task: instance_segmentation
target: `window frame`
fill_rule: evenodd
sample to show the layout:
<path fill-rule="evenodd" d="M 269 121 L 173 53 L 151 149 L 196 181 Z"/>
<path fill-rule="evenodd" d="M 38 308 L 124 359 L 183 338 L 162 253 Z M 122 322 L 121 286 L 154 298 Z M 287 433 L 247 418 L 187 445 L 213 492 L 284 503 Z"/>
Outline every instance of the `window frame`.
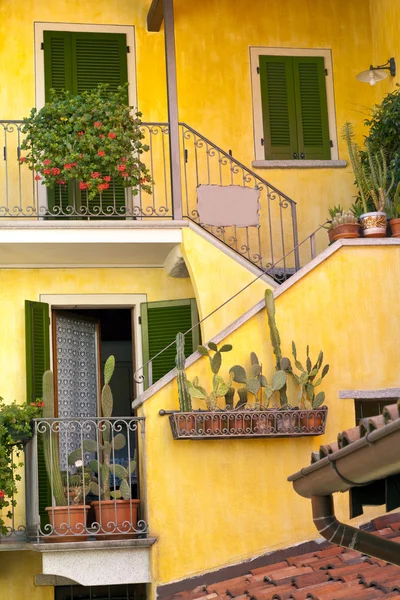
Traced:
<path fill-rule="evenodd" d="M 324 163 L 329 164 L 339 160 L 337 131 L 335 111 L 332 54 L 330 49 L 285 48 L 267 47 L 250 47 L 250 60 L 253 114 L 254 143 L 255 161 L 263 163 L 268 167 L 268 163 L 295 166 L 297 162 L 299 167 L 304 166 L 308 163 Z M 330 160 L 319 161 L 309 160 L 287 160 L 271 161 L 265 158 L 265 151 L 261 141 L 264 137 L 263 119 L 261 93 L 260 76 L 258 72 L 259 62 L 259 57 L 263 55 L 298 57 L 320 57 L 324 58 L 325 67 L 328 71 L 326 78 L 326 88 L 328 115 L 329 133 L 330 140 L 332 141 Z"/>

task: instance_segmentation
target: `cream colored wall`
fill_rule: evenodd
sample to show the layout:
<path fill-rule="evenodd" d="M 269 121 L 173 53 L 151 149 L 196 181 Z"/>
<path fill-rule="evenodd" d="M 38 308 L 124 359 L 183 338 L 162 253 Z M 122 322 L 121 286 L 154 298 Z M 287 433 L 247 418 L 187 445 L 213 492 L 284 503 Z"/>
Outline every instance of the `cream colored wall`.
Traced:
<path fill-rule="evenodd" d="M 244 267 L 240 265 L 232 258 L 223 253 L 220 249 L 190 229 L 185 227 L 182 231 L 182 252 L 191 277 L 196 296 L 200 319 L 203 319 L 252 282 L 250 286 L 204 322 L 202 326 L 202 337 L 204 342 L 210 339 L 238 318 L 262 298 L 266 289 L 272 287 L 261 280 L 255 281 L 259 274 L 254 274 Z"/>
<path fill-rule="evenodd" d="M 355 122 L 360 133 L 365 110 L 375 100 L 375 90 L 354 80 L 355 75 L 371 61 L 372 37 L 370 14 L 366 0 L 306 0 L 302 3 L 291 0 L 269 0 L 267 8 L 263 0 L 245 3 L 241 0 L 204 0 L 200 3 L 175 0 L 175 12 L 179 111 L 180 119 L 187 122 L 224 149 L 231 149 L 234 155 L 249 166 L 254 156 L 252 105 L 249 50 L 250 46 L 308 48 L 327 48 L 332 50 L 337 127 L 349 119 Z M 0 56 L 13 58 L 2 61 L 0 94 L 1 118 L 23 118 L 34 103 L 34 21 L 134 25 L 136 35 L 138 101 L 145 120 L 165 120 L 167 116 L 163 33 L 147 33 L 146 18 L 149 2 L 145 0 L 135 2 L 59 0 L 54 3 L 38 0 L 27 3 L 20 0 L 4 0 L 0 5 Z M 351 202 L 353 176 L 348 169 L 282 169 L 278 170 L 259 170 L 260 174 L 297 202 L 300 239 L 305 237 L 325 220 L 328 206 L 339 202 L 347 207 Z M 390 4 L 389 0 L 375 0 L 382 13 Z M 346 150 L 340 140 L 339 158 L 346 158 Z M 381 37 L 385 36 L 385 28 L 381 27 Z M 389 26 L 396 28 L 394 18 Z M 324 236 L 320 246 L 327 244 Z"/>
<path fill-rule="evenodd" d="M 284 354 L 290 354 L 292 338 L 296 341 L 300 361 L 304 357 L 307 343 L 313 359 L 321 348 L 331 368 L 323 386 L 329 411 L 325 436 L 285 439 L 173 441 L 167 417 L 159 416 L 159 409 L 178 409 L 176 380 L 170 383 L 143 404 L 146 423 L 147 496 L 150 530 L 159 539 L 153 548 L 153 579 L 158 585 L 237 562 L 280 548 L 318 537 L 312 522 L 310 503 L 296 494 L 285 478 L 309 463 L 311 452 L 317 450 L 320 444 L 334 441 L 340 431 L 355 425 L 354 401 L 337 399 L 339 389 L 373 389 L 400 386 L 400 372 L 396 365 L 400 332 L 400 313 L 396 310 L 400 280 L 400 247 L 343 247 L 276 299 L 276 310 Z M 225 354 L 221 375 L 226 376 L 231 365 L 239 363 L 249 367 L 249 353 L 255 350 L 269 380 L 274 368 L 265 312 L 261 311 L 225 340 L 233 345 L 233 353 Z M 203 384 L 211 381 L 207 359 L 201 359 L 187 369 L 189 380 L 198 374 Z M 343 494 L 336 499 L 338 518 L 346 520 L 348 516 L 348 496 Z M 377 283 L 382 281 L 382 264 L 391 278 L 385 278 L 385 293 L 377 293 Z M 383 510 L 367 510 L 361 522 Z M 289 402 L 295 403 L 295 390 L 289 387 Z"/>

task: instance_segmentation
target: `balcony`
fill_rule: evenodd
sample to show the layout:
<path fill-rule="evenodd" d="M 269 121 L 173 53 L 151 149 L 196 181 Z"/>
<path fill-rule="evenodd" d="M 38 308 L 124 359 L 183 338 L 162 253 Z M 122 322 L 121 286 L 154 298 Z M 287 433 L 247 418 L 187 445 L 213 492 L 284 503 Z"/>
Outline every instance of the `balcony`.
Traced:
<path fill-rule="evenodd" d="M 233 157 L 230 151 L 226 152 L 186 124 L 180 123 L 179 128 L 181 178 L 180 202 L 183 218 L 194 222 L 253 264 L 265 270 L 272 269 L 276 262 L 283 259 L 279 269 L 288 275 L 299 269 L 301 260 L 298 247 L 296 203 L 290 198 Z M 3 132 L 3 159 L 0 163 L 0 228 L 6 230 L 12 228 L 31 228 L 34 223 L 68 229 L 75 223 L 78 230 L 93 229 L 94 224 L 98 229 L 138 227 L 145 225 L 162 227 L 175 219 L 170 170 L 169 131 L 167 123 L 142 123 L 143 143 L 150 147 L 143 159 L 150 171 L 153 182 L 150 194 L 142 192 L 135 196 L 128 192 L 121 196 L 121 190 L 113 188 L 89 201 L 87 194 L 71 186 L 68 193 L 59 186 L 49 201 L 46 187 L 35 180 L 27 166 L 19 162 L 23 137 L 21 121 L 0 121 L 0 128 Z M 243 205 L 248 209 L 247 195 L 256 190 L 258 197 L 255 218 L 243 220 Z M 211 216 L 202 210 L 199 201 L 199 188 L 206 189 L 207 194 L 213 193 Z"/>
<path fill-rule="evenodd" d="M 150 581 L 150 548 L 155 540 L 150 537 L 146 520 L 146 506 L 141 502 L 138 483 L 140 471 L 136 453 L 142 450 L 144 439 L 144 417 L 111 417 L 109 418 L 60 418 L 35 420 L 33 437 L 25 446 L 25 489 L 26 519 L 20 517 L 23 494 L 16 496 L 17 505 L 12 507 L 12 515 L 7 525 L 7 534 L 0 536 L 0 550 L 28 549 L 42 554 L 42 576 L 60 576 L 83 585 L 99 585 L 127 583 L 145 583 Z M 109 553 L 114 553 L 118 563 L 117 570 Z M 99 573 L 98 564 L 104 565 Z"/>

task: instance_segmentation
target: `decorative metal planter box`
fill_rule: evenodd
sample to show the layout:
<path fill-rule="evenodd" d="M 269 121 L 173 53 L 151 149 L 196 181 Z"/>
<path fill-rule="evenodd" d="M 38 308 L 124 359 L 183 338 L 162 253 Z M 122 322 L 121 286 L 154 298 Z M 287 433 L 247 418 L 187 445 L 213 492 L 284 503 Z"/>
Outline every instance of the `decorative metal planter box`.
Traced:
<path fill-rule="evenodd" d="M 168 415 L 173 436 L 176 440 L 187 439 L 196 440 L 209 439 L 250 438 L 266 438 L 312 436 L 321 435 L 325 432 L 325 428 L 328 409 L 325 405 L 317 409 L 303 410 L 294 408 L 284 409 L 213 411 L 174 412 Z M 164 410 L 159 414 L 167 414 Z"/>

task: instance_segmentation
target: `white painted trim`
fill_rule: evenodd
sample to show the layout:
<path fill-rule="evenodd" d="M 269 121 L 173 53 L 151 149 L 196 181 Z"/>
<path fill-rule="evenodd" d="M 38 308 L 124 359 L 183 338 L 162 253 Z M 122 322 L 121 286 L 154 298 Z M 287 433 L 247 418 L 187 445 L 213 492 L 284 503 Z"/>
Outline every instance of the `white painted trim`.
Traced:
<path fill-rule="evenodd" d="M 138 318 L 140 314 L 140 304 L 147 302 L 147 294 L 60 294 L 56 295 L 52 294 L 39 294 L 39 301 L 49 304 L 51 319 L 51 311 L 54 309 L 87 309 L 100 307 L 104 309 L 111 308 L 133 308 L 134 328 L 135 366 L 135 373 L 143 364 L 141 325 Z M 136 383 L 138 395 L 143 392 L 143 384 Z M 52 336 L 50 336 L 50 344 L 52 344 Z M 51 353 L 51 357 L 54 356 L 50 347 Z"/>
<path fill-rule="evenodd" d="M 343 160 L 256 160 L 252 162 L 252 167 L 255 168 L 274 169 L 281 168 L 285 169 L 320 168 L 345 168 L 347 165 L 347 161 Z"/>
<path fill-rule="evenodd" d="M 172 229 L 159 230 L 128 230 L 121 229 L 117 232 L 109 228 L 101 229 L 82 229 L 78 230 L 70 229 L 64 229 L 61 227 L 58 229 L 29 229 L 25 230 L 9 229 L 2 230 L 0 244 L 36 244 L 40 245 L 53 244 L 121 244 L 135 244 L 139 243 L 154 244 L 179 244 L 182 240 L 181 229 L 171 230 Z"/>
<path fill-rule="evenodd" d="M 400 239 L 396 238 L 380 238 L 370 239 L 361 238 L 357 239 L 342 239 L 338 240 L 332 244 L 324 251 L 302 268 L 285 282 L 274 289 L 274 297 L 275 299 L 295 284 L 341 248 L 347 246 L 400 246 Z M 265 307 L 265 301 L 264 298 L 210 340 L 217 344 L 219 344 Z M 132 404 L 133 408 L 136 409 L 161 389 L 175 378 L 177 371 L 173 369 L 162 378 L 151 386 L 136 399 Z M 186 367 L 191 365 L 201 358 L 200 353 L 195 352 L 186 359 Z"/>
<path fill-rule="evenodd" d="M 323 57 L 325 62 L 325 68 L 329 70 L 326 79 L 326 85 L 329 127 L 329 134 L 333 144 L 331 151 L 331 158 L 334 162 L 339 159 L 335 111 L 332 54 L 330 49 L 283 48 L 261 47 L 250 47 L 250 60 L 252 91 L 254 130 L 255 155 L 256 161 L 264 161 L 265 157 L 264 148 L 261 144 L 261 139 L 264 138 L 262 112 L 261 98 L 260 77 L 257 70 L 260 55 L 287 56 L 300 56 Z"/>
<path fill-rule="evenodd" d="M 340 390 L 338 395 L 339 399 L 352 399 L 373 400 L 377 400 L 392 399 L 397 400 L 400 396 L 400 388 L 396 387 L 397 388 L 387 388 L 371 390 Z"/>

